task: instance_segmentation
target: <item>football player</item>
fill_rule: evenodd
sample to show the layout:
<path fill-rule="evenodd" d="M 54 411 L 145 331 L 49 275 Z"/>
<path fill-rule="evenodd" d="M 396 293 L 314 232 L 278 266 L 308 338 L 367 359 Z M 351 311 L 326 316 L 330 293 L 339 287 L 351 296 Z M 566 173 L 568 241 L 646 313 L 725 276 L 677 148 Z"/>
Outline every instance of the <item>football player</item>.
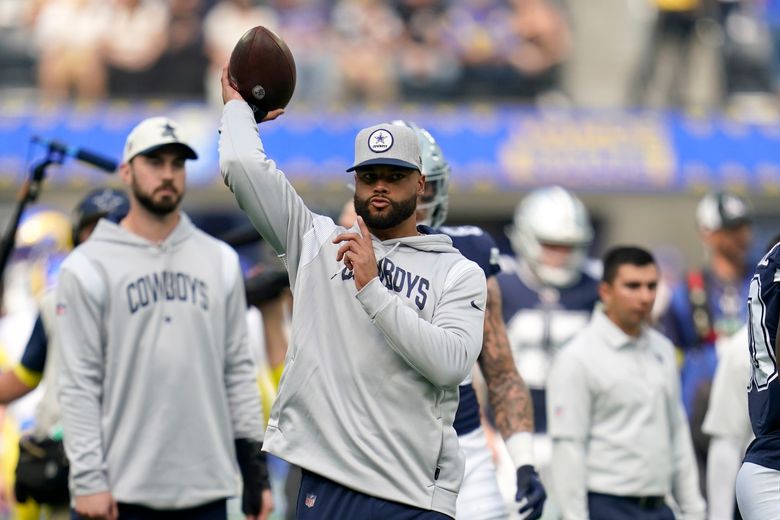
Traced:
<path fill-rule="evenodd" d="M 761 520 L 780 517 L 780 427 L 780 384 L 777 365 L 778 323 L 780 310 L 780 243 L 777 243 L 759 262 L 750 283 L 748 298 L 748 327 L 751 374 L 748 390 L 748 408 L 753 431 L 756 437 L 748 447 L 736 480 L 736 494 L 740 513 L 745 520 Z"/>
<path fill-rule="evenodd" d="M 485 272 L 488 288 L 482 350 L 477 362 L 487 385 L 490 406 L 494 412 L 497 427 L 506 445 L 514 467 L 516 483 L 515 502 L 521 518 L 535 519 L 541 516 L 546 494 L 534 467 L 532 442 L 533 414 L 528 390 L 514 364 L 501 313 L 501 291 L 495 278 L 500 269 L 498 262 L 498 249 L 492 237 L 478 226 L 443 227 L 448 211 L 448 187 L 450 175 L 450 166 L 437 142 L 429 132 L 410 122 L 396 121 L 395 124 L 409 126 L 417 134 L 422 155 L 423 173 L 425 177 L 425 193 L 418 199 L 417 216 L 418 224 L 426 225 L 448 235 L 457 249 L 467 258 L 477 263 Z M 466 460 L 464 480 L 457 500 L 457 519 L 507 519 L 507 512 L 496 478 L 496 471 L 481 422 L 480 406 L 470 377 L 460 385 L 460 402 L 454 423 Z"/>
<path fill-rule="evenodd" d="M 586 325 L 598 299 L 598 278 L 587 265 L 587 251 L 592 241 L 594 233 L 585 207 L 575 195 L 557 185 L 537 189 L 528 194 L 517 206 L 513 223 L 506 231 L 516 256 L 514 260 L 503 262 L 503 272 L 496 277 L 503 296 L 503 318 L 506 324 L 510 345 L 518 370 L 529 388 L 533 403 L 535 436 L 534 440 L 535 460 L 544 482 L 551 454 L 551 445 L 546 433 L 546 412 L 545 386 L 551 361 L 558 350 L 575 332 Z M 548 503 L 548 514 L 554 514 L 554 504 Z"/>

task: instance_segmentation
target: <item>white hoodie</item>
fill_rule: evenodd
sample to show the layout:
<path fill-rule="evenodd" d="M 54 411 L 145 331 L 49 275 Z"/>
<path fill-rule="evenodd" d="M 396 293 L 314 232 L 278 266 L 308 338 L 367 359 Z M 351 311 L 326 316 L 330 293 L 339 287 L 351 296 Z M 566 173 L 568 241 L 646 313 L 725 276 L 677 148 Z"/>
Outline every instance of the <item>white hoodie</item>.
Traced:
<path fill-rule="evenodd" d="M 234 495 L 238 492 L 234 438 L 262 439 L 262 415 L 253 364 L 247 342 L 244 287 L 237 254 L 228 246 L 197 229 L 183 213 L 180 222 L 165 240 L 154 244 L 103 218 L 90 238 L 76 249 L 62 265 L 58 286 L 56 314 L 57 330 L 62 345 L 60 393 L 66 451 L 69 458 L 72 496 L 110 491 L 118 501 L 165 509 L 187 508 Z"/>
<path fill-rule="evenodd" d="M 455 500 L 462 480 L 464 464 L 452 423 L 458 403 L 458 384 L 469 374 L 481 348 L 486 294 L 485 276 L 479 266 L 461 256 L 446 235 L 425 235 L 382 241 L 372 238 L 380 274 L 358 292 L 350 271 L 336 259 L 338 245 L 331 240 L 345 230 L 328 218 L 311 212 L 273 162 L 266 157 L 250 107 L 244 102 L 230 101 L 224 108 L 220 142 L 220 162 L 223 178 L 261 235 L 286 262 L 294 295 L 292 334 L 280 387 L 266 433 L 264 449 L 310 471 L 365 494 L 455 516 Z"/>

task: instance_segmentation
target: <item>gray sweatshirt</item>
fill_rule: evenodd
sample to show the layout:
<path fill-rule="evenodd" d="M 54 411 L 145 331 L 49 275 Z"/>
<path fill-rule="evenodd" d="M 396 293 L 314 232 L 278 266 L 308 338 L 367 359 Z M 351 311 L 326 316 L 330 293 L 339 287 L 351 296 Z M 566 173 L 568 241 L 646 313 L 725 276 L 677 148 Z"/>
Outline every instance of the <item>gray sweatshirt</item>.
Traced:
<path fill-rule="evenodd" d="M 273 406 L 263 449 L 361 493 L 453 516 L 464 467 L 453 422 L 458 402 L 458 384 L 469 374 L 481 348 L 486 290 L 483 270 L 460 255 L 446 235 L 425 235 L 382 241 L 372 238 L 380 274 L 358 292 L 351 272 L 336 259 L 338 246 L 331 239 L 347 230 L 328 218 L 311 212 L 273 162 L 266 157 L 250 107 L 243 102 L 231 101 L 224 108 L 220 142 L 220 162 L 223 178 L 261 235 L 286 262 L 294 297 L 291 338 L 278 396 Z"/>
<path fill-rule="evenodd" d="M 243 282 L 237 256 L 230 247 L 199 231 L 183 213 L 179 224 L 164 241 L 154 244 L 103 218 L 90 238 L 65 260 L 59 276 L 57 299 L 57 329 L 62 347 L 60 393 L 66 449 L 71 465 L 71 491 L 74 496 L 110 490 L 118 501 L 158 508 L 186 508 L 236 494 L 238 485 L 233 438 L 262 439 L 261 410 L 253 363 L 247 344 Z"/>

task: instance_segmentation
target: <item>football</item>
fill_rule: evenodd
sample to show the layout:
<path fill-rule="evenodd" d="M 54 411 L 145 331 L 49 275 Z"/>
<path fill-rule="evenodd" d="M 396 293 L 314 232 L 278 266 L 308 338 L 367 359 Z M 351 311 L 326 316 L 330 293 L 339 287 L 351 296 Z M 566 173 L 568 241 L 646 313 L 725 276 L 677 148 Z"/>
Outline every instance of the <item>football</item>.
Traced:
<path fill-rule="evenodd" d="M 296 82 L 296 71 L 294 59 L 286 43 L 274 32 L 262 26 L 256 26 L 245 33 L 234 47 L 228 64 L 228 76 L 232 85 L 250 105 L 256 113 L 256 118 L 261 119 L 265 113 L 274 109 L 283 108 L 288 104 L 293 94 Z"/>

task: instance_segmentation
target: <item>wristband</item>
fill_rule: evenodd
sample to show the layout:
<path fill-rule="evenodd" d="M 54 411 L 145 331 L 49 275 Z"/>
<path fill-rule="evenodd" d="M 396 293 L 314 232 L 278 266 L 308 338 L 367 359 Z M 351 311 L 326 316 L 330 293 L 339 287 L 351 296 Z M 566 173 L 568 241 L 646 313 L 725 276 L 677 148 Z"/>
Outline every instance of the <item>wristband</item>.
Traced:
<path fill-rule="evenodd" d="M 505 442 L 508 452 L 513 463 L 516 468 L 526 465 L 534 466 L 533 434 L 529 432 L 518 432 L 511 435 Z"/>

